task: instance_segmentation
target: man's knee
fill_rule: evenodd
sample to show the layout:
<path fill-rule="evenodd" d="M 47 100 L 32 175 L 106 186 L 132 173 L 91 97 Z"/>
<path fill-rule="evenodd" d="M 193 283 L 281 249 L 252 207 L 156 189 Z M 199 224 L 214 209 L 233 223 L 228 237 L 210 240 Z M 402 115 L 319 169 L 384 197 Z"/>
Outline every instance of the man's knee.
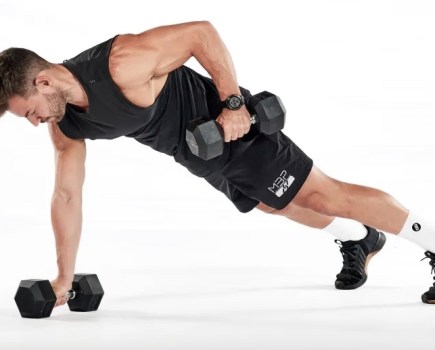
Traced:
<path fill-rule="evenodd" d="M 310 209 L 318 213 L 329 216 L 335 216 L 346 217 L 346 213 L 350 210 L 349 205 L 348 196 L 347 196 L 344 183 L 334 180 L 332 185 L 336 188 L 319 189 L 313 190 L 297 198 L 297 205 Z"/>
<path fill-rule="evenodd" d="M 322 193 L 320 192 L 313 192 L 306 196 L 302 202 L 305 207 L 310 209 L 321 214 L 331 216 L 336 216 L 337 207 L 336 209 L 336 203 Z"/>
<path fill-rule="evenodd" d="M 261 202 L 255 207 L 258 209 L 268 214 L 276 214 L 277 212 L 277 210 L 276 209 L 269 206 Z"/>
<path fill-rule="evenodd" d="M 292 213 L 294 213 L 296 209 L 296 206 L 290 202 L 285 208 L 281 209 L 276 209 L 266 205 L 261 202 L 257 205 L 257 209 L 269 214 L 280 215 L 290 217 L 288 216 L 292 216 Z"/>

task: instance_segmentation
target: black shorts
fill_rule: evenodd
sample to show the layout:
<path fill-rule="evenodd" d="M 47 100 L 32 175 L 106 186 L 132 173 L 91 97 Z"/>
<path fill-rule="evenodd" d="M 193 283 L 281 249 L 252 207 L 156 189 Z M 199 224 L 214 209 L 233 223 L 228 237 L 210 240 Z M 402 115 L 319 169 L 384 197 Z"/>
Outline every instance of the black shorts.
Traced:
<path fill-rule="evenodd" d="M 247 143 L 240 140 L 231 142 L 231 149 L 228 160 L 222 168 L 210 175 L 204 177 L 211 185 L 223 193 L 230 199 L 240 212 L 246 213 L 253 209 L 261 202 L 277 210 L 283 209 L 292 201 L 306 180 L 313 166 L 313 161 L 289 138 L 280 131 L 271 135 L 260 134 Z"/>
<path fill-rule="evenodd" d="M 181 134 L 182 141 L 178 146 L 177 151 L 174 156 L 175 160 L 197 176 L 202 177 L 217 189 L 225 194 L 241 212 L 249 212 L 261 202 L 276 209 L 283 209 L 296 195 L 308 176 L 313 166 L 313 161 L 281 131 L 271 135 L 257 134 L 252 130 L 242 138 L 225 144 L 223 154 L 213 159 L 206 161 L 192 154 L 184 141 L 185 137 L 184 129 L 176 131 Z M 215 120 L 222 111 L 222 104 L 218 93 L 211 79 L 202 76 L 194 72 L 196 84 L 189 84 L 189 90 L 183 95 L 189 97 L 183 104 L 183 118 L 189 121 L 200 116 L 207 116 L 211 119 Z M 249 91 L 240 86 L 240 91 L 244 96 L 249 107 L 251 95 Z"/>

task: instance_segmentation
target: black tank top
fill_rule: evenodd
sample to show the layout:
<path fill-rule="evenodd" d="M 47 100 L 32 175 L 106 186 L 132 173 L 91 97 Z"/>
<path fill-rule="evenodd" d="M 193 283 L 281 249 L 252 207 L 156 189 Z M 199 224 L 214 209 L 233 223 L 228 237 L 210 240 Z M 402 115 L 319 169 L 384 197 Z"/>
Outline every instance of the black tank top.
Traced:
<path fill-rule="evenodd" d="M 180 67 L 169 74 L 166 82 L 155 102 L 149 107 L 144 108 L 131 103 L 123 94 L 111 77 L 109 70 L 109 54 L 115 37 L 83 52 L 72 59 L 64 61 L 63 65 L 78 79 L 85 90 L 89 101 L 88 112 L 82 112 L 76 109 L 73 105 L 67 104 L 65 116 L 58 124 L 62 132 L 67 136 L 74 139 L 112 139 L 122 136 L 130 137 L 159 151 L 175 157 L 176 162 L 184 163 L 195 175 L 204 176 L 214 171 L 222 165 L 228 154 L 228 147 L 225 147 L 224 155 L 215 159 L 206 162 L 192 155 L 188 149 L 185 140 L 185 132 L 187 124 L 190 120 L 203 116 L 216 118 L 222 110 L 218 93 L 212 80 L 185 66 Z"/>

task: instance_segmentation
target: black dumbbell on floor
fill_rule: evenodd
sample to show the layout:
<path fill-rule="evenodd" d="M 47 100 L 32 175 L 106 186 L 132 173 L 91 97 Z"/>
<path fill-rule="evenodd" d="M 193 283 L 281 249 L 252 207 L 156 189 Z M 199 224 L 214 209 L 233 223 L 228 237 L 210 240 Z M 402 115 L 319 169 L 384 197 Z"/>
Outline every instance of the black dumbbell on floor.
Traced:
<path fill-rule="evenodd" d="M 20 313 L 23 318 L 44 318 L 50 316 L 57 299 L 50 282 L 47 280 L 29 279 L 31 280 L 22 280 L 19 286 L 14 299 L 18 307 Z M 81 312 L 96 311 L 99 306 L 104 294 L 101 284 L 96 274 L 75 274 L 73 279 L 72 288 L 66 295 L 68 298 L 68 306 L 71 311 L 77 311 Z"/>
<path fill-rule="evenodd" d="M 217 157 L 223 153 L 224 143 L 223 131 L 220 125 L 214 120 L 210 120 L 206 118 L 200 118 L 190 122 L 186 131 L 186 141 L 192 153 L 204 160 L 208 160 Z M 251 96 L 249 104 L 247 108 L 251 116 L 251 128 L 255 127 L 259 132 L 270 135 L 284 128 L 286 111 L 279 97 L 267 91 Z"/>

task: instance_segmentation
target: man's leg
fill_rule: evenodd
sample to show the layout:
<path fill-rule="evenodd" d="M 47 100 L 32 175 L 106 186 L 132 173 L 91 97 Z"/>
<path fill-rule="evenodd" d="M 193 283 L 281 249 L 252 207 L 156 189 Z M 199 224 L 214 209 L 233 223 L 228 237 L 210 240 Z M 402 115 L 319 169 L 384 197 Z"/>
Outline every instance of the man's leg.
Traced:
<path fill-rule="evenodd" d="M 313 166 L 312 170 L 303 186 L 295 197 L 292 202 L 301 207 L 310 209 L 318 213 L 329 216 L 336 216 L 349 219 L 352 219 L 380 230 L 395 234 L 399 234 L 410 212 L 390 195 L 377 189 L 362 186 L 339 181 L 332 178 L 320 171 L 317 167 Z"/>
<path fill-rule="evenodd" d="M 264 204 L 261 202 L 255 207 L 265 213 L 283 216 L 300 224 L 314 228 L 324 230 L 333 235 L 339 240 L 344 242 L 352 240 L 353 241 L 360 240 L 366 237 L 367 233 L 367 228 L 362 224 L 356 221 L 329 216 L 319 213 L 307 208 L 303 208 L 293 203 L 288 204 L 284 210 L 277 210 Z"/>
<path fill-rule="evenodd" d="M 423 249 L 427 250 L 425 254 L 432 268 L 432 272 L 435 272 L 435 225 L 427 220 L 419 219 L 390 195 L 377 189 L 338 181 L 324 174 L 317 167 L 313 166 L 312 170 L 301 188 L 290 204 L 290 208 L 294 205 L 311 210 L 329 217 L 340 217 L 355 220 L 373 228 L 398 235 L 420 245 Z M 435 303 L 435 284 L 422 297 L 423 303 Z M 285 212 L 287 208 L 281 210 Z"/>
<path fill-rule="evenodd" d="M 260 134 L 250 141 L 249 145 L 245 142 L 234 142 L 232 156 L 220 170 L 218 178 L 213 181 L 206 179 L 227 196 L 241 212 L 247 212 L 258 206 L 259 202 L 264 203 L 271 207 L 280 209 L 278 214 L 293 218 L 298 217 L 300 221 L 311 220 L 313 227 L 320 227 L 329 220 L 300 211 L 296 212 L 292 205 L 309 210 L 327 217 L 337 217 L 326 227 L 341 228 L 349 222 L 366 224 L 367 237 L 358 241 L 344 241 L 341 248 L 344 258 L 344 265 L 354 265 L 358 261 L 356 270 L 360 271 L 360 256 L 368 251 L 375 252 L 381 248 L 385 236 L 375 229 L 397 234 L 414 242 L 430 252 L 435 252 L 435 225 L 419 219 L 388 194 L 379 190 L 338 181 L 329 177 L 313 166 L 313 162 L 295 143 L 282 132 L 270 135 Z M 435 267 L 435 254 L 429 256 L 431 265 Z M 336 225 L 338 217 L 343 225 Z M 365 263 L 369 259 L 366 254 Z"/>
<path fill-rule="evenodd" d="M 284 216 L 291 220 L 307 226 L 327 231 L 336 237 L 336 242 L 341 245 L 340 250 L 343 256 L 343 266 L 335 282 L 336 289 L 355 289 L 363 285 L 367 279 L 367 272 L 368 264 L 372 257 L 383 247 L 385 240 L 385 236 L 381 233 L 358 222 L 346 219 L 324 215 L 307 208 L 302 208 L 291 202 L 284 210 L 277 210 L 266 205 L 260 202 L 256 208 L 266 213 Z"/>
<path fill-rule="evenodd" d="M 291 220 L 299 223 L 306 226 L 319 229 L 323 229 L 329 225 L 334 219 L 334 217 L 321 214 L 307 208 L 303 208 L 292 203 L 289 204 L 285 209 L 281 210 L 277 210 L 264 204 L 260 202 L 256 208 L 266 213 L 284 216 Z"/>

